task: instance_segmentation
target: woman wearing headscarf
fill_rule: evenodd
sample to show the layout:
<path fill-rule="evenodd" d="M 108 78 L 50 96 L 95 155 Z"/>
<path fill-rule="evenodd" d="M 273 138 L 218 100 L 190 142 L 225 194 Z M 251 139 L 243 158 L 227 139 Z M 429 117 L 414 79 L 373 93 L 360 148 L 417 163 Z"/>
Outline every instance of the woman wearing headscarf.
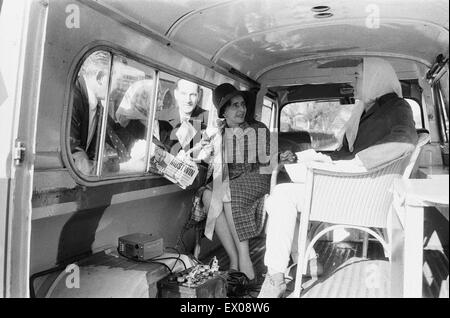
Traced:
<path fill-rule="evenodd" d="M 330 155 L 331 159 L 324 155 L 319 156 L 324 162 L 320 164 L 326 169 L 329 165 L 333 165 L 333 170 L 343 170 L 362 171 L 376 167 L 413 151 L 417 142 L 417 135 L 411 109 L 408 103 L 402 98 L 401 85 L 393 68 L 387 61 L 379 58 L 364 58 L 362 69 L 362 77 L 358 78 L 356 92 L 359 100 L 347 125 L 344 141 L 340 149 Z M 282 297 L 286 288 L 284 274 L 287 270 L 295 231 L 297 215 L 302 209 L 302 195 L 305 191 L 304 184 L 278 184 L 265 202 L 269 220 L 267 229 L 265 262 L 268 272 L 258 297 L 265 298 L 271 298 Z"/>
<path fill-rule="evenodd" d="M 141 162 L 145 157 L 145 151 L 146 149 L 145 142 L 147 131 L 147 124 L 151 102 L 153 95 L 153 80 L 148 79 L 135 82 L 126 91 L 115 113 L 115 118 L 119 125 L 125 129 L 127 133 L 123 139 L 124 143 L 126 144 L 132 158 L 139 158 Z M 155 120 L 152 125 L 153 133 L 152 139 L 154 144 L 160 148 L 169 151 L 170 135 L 172 128 L 170 124 L 165 121 Z M 136 163 L 130 162 L 131 165 Z"/>
<path fill-rule="evenodd" d="M 398 157 L 409 151 L 413 150 L 417 140 L 417 136 L 410 106 L 402 97 L 401 85 L 391 64 L 380 58 L 365 58 L 362 69 L 362 78 L 357 78 L 357 92 L 359 100 L 347 125 L 346 134 L 342 147 L 336 152 L 330 155 L 332 159 L 351 159 L 355 157 L 360 160 L 366 169 L 373 168 Z"/>
<path fill-rule="evenodd" d="M 208 129 L 202 142 L 203 148 L 199 155 L 204 160 L 210 161 L 207 177 L 209 183 L 198 191 L 194 201 L 194 205 L 191 220 L 198 222 L 206 219 L 204 234 L 211 241 L 214 231 L 225 249 L 229 257 L 231 270 L 239 270 L 251 280 L 255 278 L 255 274 L 249 252 L 249 239 L 255 237 L 261 233 L 265 219 L 264 198 L 270 189 L 270 174 L 269 170 L 262 171 L 261 168 L 269 165 L 269 159 L 270 132 L 263 123 L 256 121 L 249 122 L 245 120 L 247 109 L 246 101 L 247 92 L 237 90 L 233 85 L 227 83 L 218 86 L 213 93 L 213 100 L 219 118 L 217 126 L 214 130 Z"/>

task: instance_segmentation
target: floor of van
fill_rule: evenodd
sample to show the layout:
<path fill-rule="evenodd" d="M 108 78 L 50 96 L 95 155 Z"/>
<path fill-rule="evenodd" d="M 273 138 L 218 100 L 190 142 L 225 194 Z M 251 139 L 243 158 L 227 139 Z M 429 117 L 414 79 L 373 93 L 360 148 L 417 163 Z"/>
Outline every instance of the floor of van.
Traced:
<path fill-rule="evenodd" d="M 327 241 L 319 241 L 316 246 L 319 261 L 323 266 L 325 272 L 317 278 L 303 277 L 301 298 L 383 298 L 390 297 L 389 284 L 389 262 L 384 256 L 381 244 L 370 240 L 367 258 L 362 258 L 362 243 L 348 242 L 341 242 L 335 243 Z M 424 256 L 423 297 L 428 298 L 449 297 L 448 279 L 449 273 L 448 248 L 446 253 L 440 250 L 424 249 Z M 250 241 L 251 256 L 257 275 L 264 276 L 266 269 L 264 265 L 265 237 L 258 237 Z M 217 256 L 221 269 L 228 269 L 229 261 L 224 249 L 220 246 L 200 259 L 204 263 L 209 262 L 212 257 Z M 294 288 L 295 268 L 290 272 L 291 276 L 285 297 L 291 297 Z M 258 288 L 249 291 L 241 298 L 255 298 L 258 294 Z"/>

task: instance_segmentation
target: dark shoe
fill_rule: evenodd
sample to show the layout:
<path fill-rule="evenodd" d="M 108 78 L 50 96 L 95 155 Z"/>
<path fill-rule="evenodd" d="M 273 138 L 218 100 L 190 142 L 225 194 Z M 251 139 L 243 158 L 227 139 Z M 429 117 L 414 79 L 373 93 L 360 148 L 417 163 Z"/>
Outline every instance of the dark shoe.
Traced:
<path fill-rule="evenodd" d="M 250 281 L 248 277 L 242 272 L 237 271 L 232 269 L 227 272 L 227 296 L 230 297 L 240 297 L 244 296 L 247 292 L 247 287 Z"/>
<path fill-rule="evenodd" d="M 255 277 L 247 282 L 247 289 L 250 291 L 255 291 L 259 292 L 264 281 L 265 275 L 263 274 L 255 274 Z"/>

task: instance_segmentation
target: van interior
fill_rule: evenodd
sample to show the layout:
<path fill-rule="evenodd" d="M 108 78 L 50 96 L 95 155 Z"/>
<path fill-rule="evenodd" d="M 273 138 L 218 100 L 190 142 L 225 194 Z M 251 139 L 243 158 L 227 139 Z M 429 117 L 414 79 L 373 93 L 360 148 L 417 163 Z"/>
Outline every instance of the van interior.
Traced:
<path fill-rule="evenodd" d="M 387 60 L 393 67 L 401 83 L 403 98 L 411 105 L 417 133 L 428 132 L 430 140 L 421 149 L 409 179 L 448 180 L 449 91 L 448 72 L 449 40 L 449 3 L 445 0 L 354 1 L 276 0 L 149 0 L 129 1 L 107 0 L 31 0 L 18 4 L 14 1 L 4 0 L 0 2 L 0 112 L 2 131 L 0 165 L 0 211 L 5 211 L 0 221 L 0 243 L 6 246 L 0 264 L 3 297 L 161 297 L 161 284 L 170 274 L 200 264 L 210 264 L 216 258 L 221 271 L 229 268 L 228 257 L 216 236 L 211 241 L 203 237 L 194 226 L 187 226 L 195 192 L 202 184 L 201 177 L 184 189 L 150 169 L 148 164 L 152 135 L 156 130 L 161 137 L 175 112 L 174 96 L 178 80 L 187 80 L 199 85 L 198 106 L 210 114 L 204 125 L 211 125 L 217 117 L 212 94 L 215 87 L 226 82 L 249 92 L 248 117 L 263 122 L 277 139 L 279 151 L 298 152 L 309 149 L 328 153 L 340 147 L 345 126 L 359 97 L 357 83 L 364 57 L 377 57 Z M 303 278 L 301 297 L 393 297 L 391 269 L 396 260 L 385 256 L 380 242 L 355 229 L 329 231 L 314 246 L 324 273 Z M 448 187 L 435 192 L 447 202 L 423 207 L 423 262 L 421 298 L 449 297 Z M 109 156 L 107 161 L 94 159 L 93 166 L 84 171 L 73 156 L 71 133 L 78 78 L 95 72 L 94 82 L 102 82 L 106 112 L 100 114 L 96 147 L 92 152 L 95 159 Z M 119 110 L 123 107 L 131 87 L 138 82 L 145 82 L 152 92 L 147 101 L 151 106 L 139 115 L 131 142 L 142 138 L 146 161 L 142 166 L 128 164 L 109 153 L 109 125 L 120 128 Z M 138 233 L 149 235 L 154 248 L 161 249 L 160 257 L 147 261 L 125 258 L 118 254 L 119 239 Z M 265 231 L 250 241 L 250 254 L 257 274 L 264 275 Z M 377 269 L 375 288 L 367 288 L 367 274 L 375 265 Z M 288 297 L 294 292 L 295 270 L 289 272 Z M 289 175 L 282 168 L 274 182 L 291 182 Z M 252 289 L 235 297 L 256 298 L 259 290 Z M 17 31 L 6 34 L 4 26 L 14 26 Z M 199 176 L 207 172 L 201 166 Z"/>

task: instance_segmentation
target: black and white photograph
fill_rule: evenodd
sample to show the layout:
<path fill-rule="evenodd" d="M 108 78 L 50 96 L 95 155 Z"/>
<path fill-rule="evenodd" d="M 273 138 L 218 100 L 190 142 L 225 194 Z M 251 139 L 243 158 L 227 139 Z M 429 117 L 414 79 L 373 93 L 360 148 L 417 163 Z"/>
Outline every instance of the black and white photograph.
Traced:
<path fill-rule="evenodd" d="M 211 316 L 230 313 L 279 313 L 286 303 L 295 311 L 311 298 L 318 302 L 340 299 L 449 299 L 449 0 L 0 0 L 0 298 L 65 298 L 150 298 L 152 308 L 175 314 L 196 313 Z M 367 308 L 382 310 L 379 304 Z"/>

